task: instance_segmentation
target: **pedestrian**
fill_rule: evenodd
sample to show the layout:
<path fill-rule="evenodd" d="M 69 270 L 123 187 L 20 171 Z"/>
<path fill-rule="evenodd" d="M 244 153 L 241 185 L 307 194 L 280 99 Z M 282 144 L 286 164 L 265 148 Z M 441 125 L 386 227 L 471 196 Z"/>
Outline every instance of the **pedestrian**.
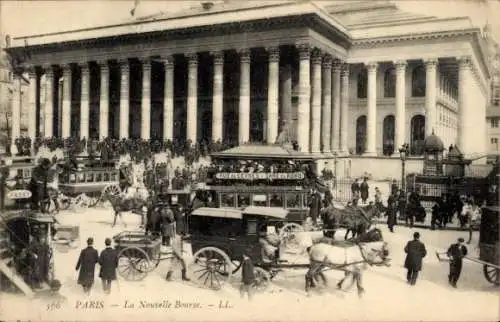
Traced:
<path fill-rule="evenodd" d="M 360 188 L 359 183 L 359 179 L 354 179 L 356 180 L 352 183 L 351 187 L 352 199 L 358 199 L 359 197 Z"/>
<path fill-rule="evenodd" d="M 398 208 L 399 216 L 398 216 L 400 220 L 405 220 L 406 222 L 406 214 L 407 198 L 406 194 L 402 188 L 399 192 L 398 201 Z"/>
<path fill-rule="evenodd" d="M 367 181 L 367 177 L 365 177 L 364 176 L 363 181 L 360 186 L 360 194 L 362 201 L 363 204 L 366 204 L 366 202 L 369 196 L 369 186 Z"/>
<path fill-rule="evenodd" d="M 111 290 L 111 285 L 112 281 L 116 280 L 116 269 L 118 265 L 118 260 L 117 251 L 111 247 L 111 239 L 106 237 L 105 242 L 105 249 L 101 253 L 98 261 L 100 266 L 100 270 L 99 277 L 101 278 L 102 282 L 103 289 L 106 294 L 110 294 Z"/>
<path fill-rule="evenodd" d="M 460 237 L 457 243 L 452 244 L 448 249 L 447 254 L 450 260 L 450 269 L 449 273 L 448 278 L 449 283 L 452 287 L 457 288 L 457 283 L 461 274 L 463 258 L 467 255 L 468 251 L 465 245 L 463 245 L 464 241 L 464 238 Z"/>
<path fill-rule="evenodd" d="M 393 179 L 391 186 L 391 195 L 397 195 L 399 189 L 396 179 Z"/>
<path fill-rule="evenodd" d="M 440 205 L 439 203 L 435 203 L 432 208 L 432 210 L 431 215 L 432 213 L 431 220 L 431 230 L 435 230 L 436 226 L 436 224 L 439 224 Z"/>
<path fill-rule="evenodd" d="M 394 227 L 397 223 L 396 214 L 397 216 L 396 199 L 396 193 L 389 196 L 389 197 L 387 201 L 387 210 L 386 210 L 388 229 L 389 227 L 390 232 L 393 232 Z"/>
<path fill-rule="evenodd" d="M 426 256 L 427 252 L 424 244 L 420 240 L 420 235 L 418 231 L 413 234 L 413 240 L 409 241 L 405 247 L 404 250 L 407 255 L 406 256 L 404 267 L 407 269 L 407 283 L 411 285 L 415 285 L 418 277 L 418 273 L 422 268 L 422 259 Z"/>
<path fill-rule="evenodd" d="M 246 292 L 249 300 L 251 300 L 253 295 L 252 292 L 252 284 L 254 283 L 255 279 L 254 267 L 252 262 L 250 258 L 245 254 L 243 254 L 242 267 L 242 283 L 240 287 L 240 295 L 243 299 Z"/>
<path fill-rule="evenodd" d="M 175 218 L 173 212 L 169 206 L 165 207 L 160 210 L 161 216 L 161 221 L 162 241 L 162 245 L 166 246 L 170 246 L 173 237 L 174 239 L 175 237 Z"/>
<path fill-rule="evenodd" d="M 87 247 L 81 251 L 78 261 L 76 265 L 76 270 L 79 271 L 78 284 L 82 285 L 85 294 L 90 295 L 90 291 L 92 287 L 94 282 L 95 266 L 98 262 L 99 258 L 97 250 L 93 248 L 93 243 L 94 241 L 92 237 L 87 239 Z"/>

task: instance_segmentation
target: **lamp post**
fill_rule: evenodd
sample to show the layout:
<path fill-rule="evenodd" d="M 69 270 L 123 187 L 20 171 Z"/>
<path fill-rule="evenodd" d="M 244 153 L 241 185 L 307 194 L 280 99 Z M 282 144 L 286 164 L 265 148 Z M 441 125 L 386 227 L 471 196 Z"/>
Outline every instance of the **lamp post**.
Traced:
<path fill-rule="evenodd" d="M 409 150 L 409 145 L 407 144 L 403 144 L 399 150 L 398 150 L 400 154 L 400 158 L 402 162 L 401 182 L 401 189 L 406 192 L 406 188 L 405 171 L 405 166 L 406 160 Z"/>

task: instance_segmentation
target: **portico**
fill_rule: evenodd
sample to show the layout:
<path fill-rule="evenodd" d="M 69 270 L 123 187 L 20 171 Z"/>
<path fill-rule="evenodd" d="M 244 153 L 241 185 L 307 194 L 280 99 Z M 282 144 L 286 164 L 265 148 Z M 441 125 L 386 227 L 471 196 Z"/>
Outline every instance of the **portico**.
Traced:
<path fill-rule="evenodd" d="M 30 87 L 30 121 L 28 125 L 29 136 L 97 138 L 109 137 L 149 139 L 153 138 L 190 140 L 193 144 L 202 140 L 273 143 L 285 128 L 302 151 L 326 158 L 356 154 L 370 157 L 393 154 L 402 143 L 410 142 L 418 151 L 418 142 L 434 130 L 448 144 L 458 144 L 464 153 L 481 153 L 486 145 L 470 138 L 469 131 L 484 130 L 487 80 L 489 75 L 480 46 L 480 35 L 476 29 L 464 30 L 458 21 L 448 30 L 440 30 L 442 37 L 430 38 L 430 29 L 421 35 L 393 36 L 391 27 L 374 26 L 369 32 L 344 17 L 349 14 L 356 15 L 361 8 L 334 6 L 323 8 L 313 3 L 289 2 L 258 7 L 233 8 L 146 20 L 99 28 L 16 38 L 8 52 L 20 59 L 22 67 L 29 71 Z M 44 103 L 40 101 L 40 80 L 43 75 L 47 89 Z M 422 26 L 441 22 L 408 17 Z M 37 110 L 44 122 L 36 122 Z M 234 16 L 238 22 L 224 22 Z M 62 77 L 62 91 L 57 85 Z"/>

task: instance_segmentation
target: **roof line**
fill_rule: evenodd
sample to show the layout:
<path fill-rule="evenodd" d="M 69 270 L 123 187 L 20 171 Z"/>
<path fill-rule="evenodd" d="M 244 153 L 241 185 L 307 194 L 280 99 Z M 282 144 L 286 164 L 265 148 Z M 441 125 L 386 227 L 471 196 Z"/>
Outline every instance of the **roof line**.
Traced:
<path fill-rule="evenodd" d="M 116 27 L 130 26 L 143 25 L 151 23 L 156 23 L 160 21 L 174 20 L 178 20 L 198 16 L 220 14 L 231 12 L 239 11 L 247 9 L 257 9 L 256 7 L 240 7 L 226 10 L 220 11 L 203 12 L 203 14 L 199 12 L 195 13 L 180 15 L 171 16 L 159 19 L 154 18 L 150 20 L 138 20 L 129 22 L 125 22 L 99 26 L 68 30 L 31 35 L 20 36 L 11 38 L 14 40 L 18 40 L 38 38 L 48 36 L 60 35 L 69 34 L 77 32 L 81 32 L 106 29 Z M 284 3 L 276 3 L 265 5 L 258 7 L 258 9 L 282 6 L 291 5 L 295 5 L 298 3 L 292 2 L 288 2 Z"/>

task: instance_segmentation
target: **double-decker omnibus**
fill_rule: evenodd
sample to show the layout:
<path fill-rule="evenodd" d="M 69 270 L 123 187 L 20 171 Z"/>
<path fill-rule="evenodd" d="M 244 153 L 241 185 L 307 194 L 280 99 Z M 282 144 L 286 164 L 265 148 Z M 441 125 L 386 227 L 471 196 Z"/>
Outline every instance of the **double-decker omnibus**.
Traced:
<path fill-rule="evenodd" d="M 310 198 L 313 189 L 320 192 L 327 188 L 319 182 L 316 174 L 314 158 L 309 154 L 304 153 L 279 145 L 268 145 L 248 144 L 229 149 L 221 152 L 211 154 L 212 165 L 209 167 L 206 185 L 203 190 L 197 192 L 197 198 L 214 207 L 243 209 L 249 206 L 280 207 L 290 211 L 285 221 L 302 224 L 308 215 Z"/>

